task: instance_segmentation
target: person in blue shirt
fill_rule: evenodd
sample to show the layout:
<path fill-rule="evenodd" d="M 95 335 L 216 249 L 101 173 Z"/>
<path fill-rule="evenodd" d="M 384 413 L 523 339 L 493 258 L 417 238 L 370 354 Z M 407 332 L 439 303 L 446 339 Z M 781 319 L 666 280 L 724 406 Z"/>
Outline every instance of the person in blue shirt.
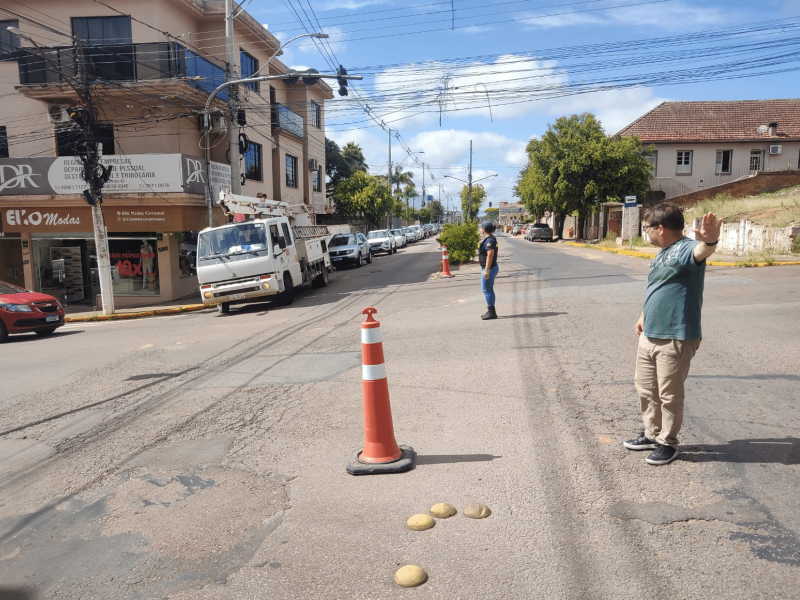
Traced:
<path fill-rule="evenodd" d="M 688 375 L 690 364 L 702 340 L 701 318 L 706 260 L 716 249 L 723 222 L 712 213 L 703 215 L 701 229 L 694 229 L 695 240 L 683 236 L 684 218 L 679 207 L 669 202 L 662 202 L 645 211 L 644 227 L 653 245 L 661 248 L 651 263 L 643 310 L 635 326 L 635 331 L 639 338 L 634 383 L 640 399 L 644 430 L 637 438 L 623 442 L 628 450 L 653 450 L 645 460 L 650 465 L 662 465 L 671 463 L 678 455 L 678 434 L 682 426 L 684 409 L 684 383 Z"/>
<path fill-rule="evenodd" d="M 479 246 L 479 260 L 482 270 L 481 287 L 487 303 L 487 312 L 480 317 L 484 320 L 497 319 L 495 307 L 495 294 L 493 289 L 494 281 L 499 271 L 497 264 L 497 257 L 498 249 L 497 240 L 493 234 L 495 227 L 491 221 L 486 221 L 480 224 L 481 233 L 484 237 Z"/>

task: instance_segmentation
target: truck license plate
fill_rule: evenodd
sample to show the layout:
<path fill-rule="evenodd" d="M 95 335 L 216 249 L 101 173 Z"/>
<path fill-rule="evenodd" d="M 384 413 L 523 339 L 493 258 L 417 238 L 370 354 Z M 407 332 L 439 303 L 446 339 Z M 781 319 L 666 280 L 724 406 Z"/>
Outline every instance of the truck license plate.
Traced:
<path fill-rule="evenodd" d="M 57 315 L 48 315 L 46 318 L 46 322 L 55 322 L 59 321 L 60 317 Z"/>
<path fill-rule="evenodd" d="M 243 293 L 239 293 L 241 294 L 232 294 L 229 296 L 231 300 L 241 300 L 245 299 L 246 295 Z"/>

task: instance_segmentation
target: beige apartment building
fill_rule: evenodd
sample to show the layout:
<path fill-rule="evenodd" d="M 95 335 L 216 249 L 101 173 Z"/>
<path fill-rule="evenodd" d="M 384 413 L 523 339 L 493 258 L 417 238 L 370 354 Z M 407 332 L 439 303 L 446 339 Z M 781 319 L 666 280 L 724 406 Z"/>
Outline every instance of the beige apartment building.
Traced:
<path fill-rule="evenodd" d="M 664 102 L 621 130 L 617 135 L 637 135 L 645 146 L 655 145 L 651 159 L 654 169 L 648 201 L 656 201 L 666 199 L 746 178 L 758 172 L 796 170 L 800 159 L 800 99 L 780 99 L 774 100 Z"/>
<path fill-rule="evenodd" d="M 27 0 L 23 3 L 0 0 L 0 94 L 4 100 L 0 127 L 0 279 L 28 288 L 52 294 L 64 302 L 93 304 L 99 288 L 90 206 L 84 201 L 80 161 L 75 157 L 77 133 L 66 109 L 76 104 L 75 78 L 83 63 L 97 111 L 95 136 L 103 145 L 103 164 L 115 166 L 103 192 L 103 212 L 109 239 L 115 302 L 118 307 L 178 299 L 198 291 L 193 261 L 197 232 L 210 224 L 221 224 L 227 220 L 218 208 L 209 208 L 207 196 L 218 197 L 220 189 L 230 188 L 231 160 L 239 160 L 243 194 L 282 200 L 316 215 L 332 210 L 325 205 L 324 101 L 333 97 L 326 83 L 288 85 L 279 79 L 239 86 L 235 121 L 241 155 L 230 157 L 227 129 L 227 89 L 212 102 L 211 136 L 201 134 L 201 113 L 211 91 L 226 81 L 224 0 L 107 0 L 102 4 L 89 0 Z M 277 58 L 264 67 L 281 43 L 245 11 L 234 19 L 235 76 L 279 74 L 288 70 Z M 9 25 L 27 33 L 40 49 L 7 31 Z M 83 39 L 81 53 L 67 35 Z M 204 140 L 210 145 L 210 165 L 205 162 Z"/>

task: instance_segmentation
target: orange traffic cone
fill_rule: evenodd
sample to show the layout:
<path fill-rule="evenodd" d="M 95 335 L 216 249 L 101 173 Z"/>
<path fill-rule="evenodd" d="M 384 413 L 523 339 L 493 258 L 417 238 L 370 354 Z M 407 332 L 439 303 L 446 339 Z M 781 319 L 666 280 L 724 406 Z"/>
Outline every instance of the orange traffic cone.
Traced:
<path fill-rule="evenodd" d="M 450 273 L 449 264 L 449 259 L 447 250 L 446 245 L 442 244 L 443 268 L 443 272 L 441 277 L 449 278 L 454 276 Z"/>
<path fill-rule="evenodd" d="M 361 312 L 367 315 L 367 320 L 361 324 L 362 344 L 362 376 L 364 424 L 364 445 L 362 450 L 356 450 L 347 465 L 347 472 L 354 475 L 403 472 L 413 468 L 415 454 L 413 448 L 406 446 L 398 446 L 394 436 L 392 417 L 384 360 L 380 323 L 372 318 L 377 311 L 374 307 L 368 307 Z"/>

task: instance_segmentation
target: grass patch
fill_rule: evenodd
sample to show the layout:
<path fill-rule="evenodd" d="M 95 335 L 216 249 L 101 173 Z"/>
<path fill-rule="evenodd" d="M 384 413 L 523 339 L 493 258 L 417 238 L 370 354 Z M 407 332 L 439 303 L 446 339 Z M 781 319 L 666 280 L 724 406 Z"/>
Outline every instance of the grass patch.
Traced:
<path fill-rule="evenodd" d="M 686 210 L 687 221 L 709 212 L 712 212 L 727 222 L 732 222 L 745 219 L 758 224 L 777 227 L 786 227 L 791 221 L 800 222 L 800 185 L 779 191 L 741 198 L 734 198 L 727 194 L 719 194 L 713 198 L 702 200 Z"/>

